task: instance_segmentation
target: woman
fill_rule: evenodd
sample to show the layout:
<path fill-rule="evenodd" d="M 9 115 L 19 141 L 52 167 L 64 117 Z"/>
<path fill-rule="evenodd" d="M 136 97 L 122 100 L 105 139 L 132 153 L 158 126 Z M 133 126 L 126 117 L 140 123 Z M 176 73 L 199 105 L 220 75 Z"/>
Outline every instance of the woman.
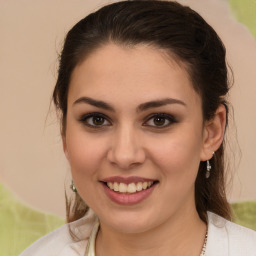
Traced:
<path fill-rule="evenodd" d="M 54 102 L 61 115 L 61 129 L 64 152 L 70 164 L 73 180 L 72 187 L 76 199 L 67 202 L 67 220 L 69 224 L 41 239 L 20 255 L 105 255 L 208 255 L 256 255 L 256 236 L 255 232 L 229 222 L 231 218 L 231 210 L 226 198 L 224 176 L 224 135 L 228 118 L 228 105 L 225 99 L 229 89 L 224 46 L 214 30 L 194 11 L 175 2 L 157 1 L 124 1 L 106 6 L 88 16 L 76 24 L 67 35 L 61 56 L 58 77 L 53 96 Z"/>

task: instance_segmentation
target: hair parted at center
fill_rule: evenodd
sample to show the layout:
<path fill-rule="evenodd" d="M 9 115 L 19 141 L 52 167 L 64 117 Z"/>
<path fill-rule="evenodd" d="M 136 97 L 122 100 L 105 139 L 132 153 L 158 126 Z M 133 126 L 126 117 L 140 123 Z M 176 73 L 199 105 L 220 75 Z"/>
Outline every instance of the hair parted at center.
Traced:
<path fill-rule="evenodd" d="M 228 105 L 225 99 L 229 89 L 228 73 L 226 59 L 226 50 L 221 40 L 212 27 L 196 12 L 191 9 L 176 2 L 151 0 L 123 1 L 107 5 L 95 12 L 90 14 L 76 24 L 67 34 L 60 57 L 58 76 L 53 95 L 53 100 L 61 118 L 61 134 L 65 136 L 67 108 L 67 99 L 71 77 L 74 68 L 96 50 L 105 45 L 112 43 L 122 46 L 132 47 L 138 45 L 145 45 L 164 50 L 172 59 L 184 65 L 195 91 L 201 96 L 203 119 L 207 121 L 214 117 L 216 111 L 221 103 L 225 106 L 228 114 Z M 211 161 L 212 168 L 210 178 L 206 180 L 205 175 L 206 166 L 205 162 L 201 162 L 195 184 L 195 200 L 198 213 L 203 222 L 207 222 L 207 210 L 215 213 L 227 219 L 231 219 L 231 209 L 226 197 L 225 182 L 224 153 L 224 140 Z M 73 200 L 66 199 L 67 207 L 67 223 L 76 220 L 84 216 L 89 209 L 77 192 Z"/>

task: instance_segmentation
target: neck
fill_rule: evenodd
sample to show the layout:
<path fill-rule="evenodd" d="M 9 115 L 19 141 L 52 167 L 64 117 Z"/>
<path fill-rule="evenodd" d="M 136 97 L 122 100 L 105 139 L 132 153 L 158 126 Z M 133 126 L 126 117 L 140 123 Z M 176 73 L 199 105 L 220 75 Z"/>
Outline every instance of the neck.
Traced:
<path fill-rule="evenodd" d="M 199 256 L 203 246 L 206 232 L 206 224 L 200 219 L 196 210 L 192 211 L 177 214 L 159 226 L 141 233 L 129 234 L 116 231 L 101 223 L 101 227 L 96 240 L 96 255 L 99 256 L 120 255 L 124 256 L 128 255 L 139 256 L 149 255 L 174 256 L 178 256 L 182 255 L 187 256 Z"/>

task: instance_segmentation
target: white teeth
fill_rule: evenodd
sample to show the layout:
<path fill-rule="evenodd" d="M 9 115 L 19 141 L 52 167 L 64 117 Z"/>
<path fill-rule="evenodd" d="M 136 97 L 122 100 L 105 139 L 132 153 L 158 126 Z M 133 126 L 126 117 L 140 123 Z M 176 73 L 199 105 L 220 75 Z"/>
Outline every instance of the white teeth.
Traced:
<path fill-rule="evenodd" d="M 130 193 L 135 193 L 136 191 L 136 187 L 135 183 L 131 183 L 128 185 L 127 192 Z"/>
<path fill-rule="evenodd" d="M 109 188 L 113 190 L 113 188 L 114 188 L 112 183 L 110 182 L 107 183 L 107 184 Z"/>
<path fill-rule="evenodd" d="M 123 183 L 120 183 L 119 186 L 119 192 L 124 193 L 128 192 L 127 191 L 127 185 Z"/>
<path fill-rule="evenodd" d="M 115 181 L 113 187 L 114 191 L 117 191 L 115 192 L 119 191 L 119 184 L 116 182 Z"/>
<path fill-rule="evenodd" d="M 144 190 L 150 187 L 153 183 L 152 181 L 148 182 L 138 182 L 137 184 L 133 183 L 128 184 L 115 182 L 114 183 L 110 182 L 107 182 L 107 185 L 110 189 L 116 191 L 114 192 L 127 193 L 135 193 L 135 192 Z"/>
<path fill-rule="evenodd" d="M 138 182 L 140 183 L 137 183 L 137 191 L 142 191 L 143 187 L 142 186 L 142 182 Z"/>
<path fill-rule="evenodd" d="M 148 186 L 148 182 L 143 182 L 142 187 L 144 189 L 146 189 Z"/>

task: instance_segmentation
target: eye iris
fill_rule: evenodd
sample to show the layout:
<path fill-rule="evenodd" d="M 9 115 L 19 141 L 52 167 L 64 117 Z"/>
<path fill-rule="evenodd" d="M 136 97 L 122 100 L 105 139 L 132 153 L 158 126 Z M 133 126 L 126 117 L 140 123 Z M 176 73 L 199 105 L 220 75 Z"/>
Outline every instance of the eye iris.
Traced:
<path fill-rule="evenodd" d="M 165 124 L 165 118 L 161 117 L 158 117 L 154 118 L 154 124 L 157 126 L 161 126 Z"/>
<path fill-rule="evenodd" d="M 104 118 L 102 117 L 93 117 L 93 124 L 96 125 L 102 125 L 104 122 Z"/>

